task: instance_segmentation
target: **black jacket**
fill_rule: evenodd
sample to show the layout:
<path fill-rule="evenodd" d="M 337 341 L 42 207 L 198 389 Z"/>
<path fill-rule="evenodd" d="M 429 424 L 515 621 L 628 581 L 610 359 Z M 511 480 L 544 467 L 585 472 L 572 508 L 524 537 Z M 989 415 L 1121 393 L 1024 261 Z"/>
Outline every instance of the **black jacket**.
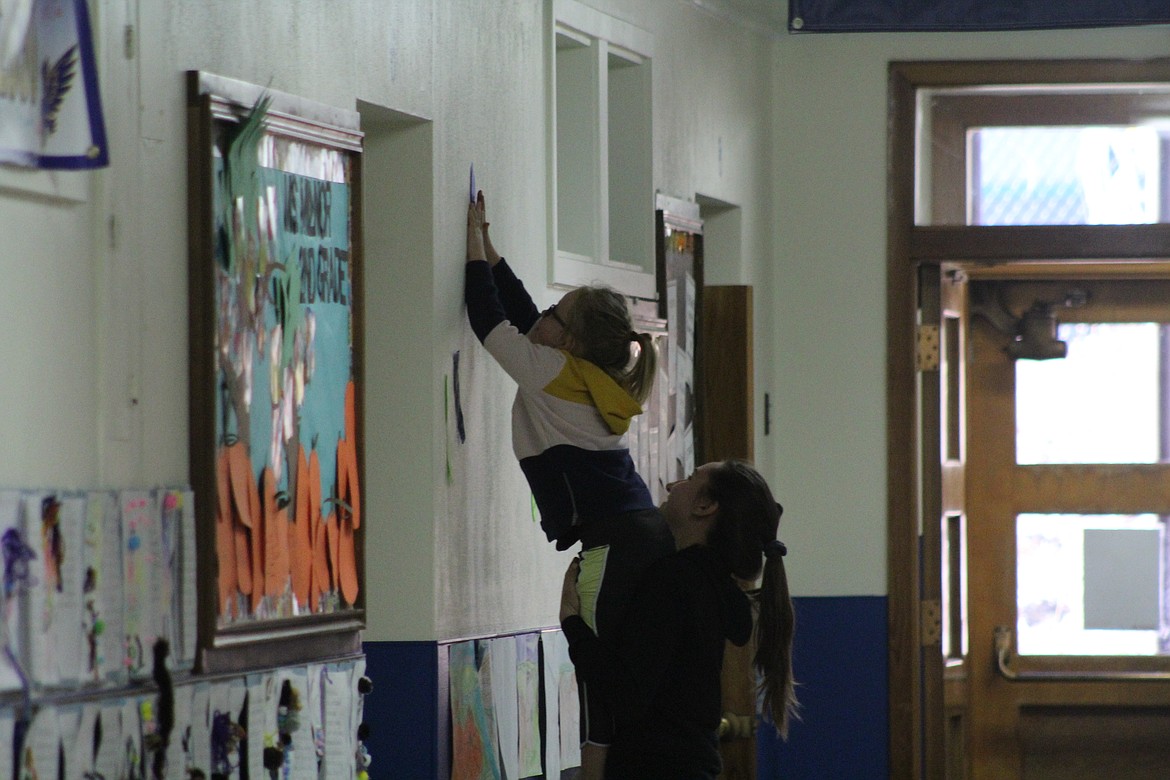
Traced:
<path fill-rule="evenodd" d="M 612 643 L 598 639 L 579 616 L 570 616 L 562 625 L 578 675 L 601 686 L 612 701 L 616 718 L 615 737 L 608 754 L 606 780 L 675 780 L 715 778 L 721 770 L 716 731 L 721 717 L 721 671 L 725 640 L 741 646 L 751 637 L 752 621 L 750 602 L 708 547 L 692 546 L 658 561 L 647 572 Z"/>

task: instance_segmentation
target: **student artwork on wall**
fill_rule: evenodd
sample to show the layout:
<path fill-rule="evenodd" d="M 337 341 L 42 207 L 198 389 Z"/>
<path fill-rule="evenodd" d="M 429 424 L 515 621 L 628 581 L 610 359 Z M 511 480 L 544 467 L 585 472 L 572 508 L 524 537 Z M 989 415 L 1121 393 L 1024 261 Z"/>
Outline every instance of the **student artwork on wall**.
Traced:
<path fill-rule="evenodd" d="M 580 704 L 574 667 L 568 653 L 568 644 L 561 631 L 554 629 L 444 642 L 440 664 L 446 668 L 446 699 L 438 717 L 448 725 L 446 750 L 441 752 L 437 776 L 463 780 L 485 780 L 576 777 L 580 762 Z"/>
<path fill-rule="evenodd" d="M 186 489 L 157 488 L 114 491 L 0 490 L 0 544 L 4 559 L 4 584 L 0 615 L 0 693 L 22 690 L 33 700 L 47 691 L 103 691 L 152 677 L 153 648 L 159 639 L 169 644 L 169 667 L 177 672 L 190 670 L 194 654 L 193 631 L 183 610 L 195 595 L 193 493 Z"/>
<path fill-rule="evenodd" d="M 696 425 L 702 413 L 697 383 L 702 376 L 702 350 L 697 338 L 701 324 L 703 277 L 703 236 L 698 204 L 658 194 L 656 212 L 658 303 L 660 316 L 668 322 L 669 332 L 661 357 L 666 366 L 667 380 L 665 387 L 658 383 L 660 431 L 659 438 L 663 448 L 659 455 L 658 472 L 662 485 L 684 478 L 694 470 L 696 458 Z"/>
<path fill-rule="evenodd" d="M 451 780 L 497 780 L 501 777 L 493 715 L 490 677 L 491 663 L 482 661 L 482 657 L 477 658 L 476 641 L 469 640 L 451 645 L 449 649 L 449 687 L 452 737 Z M 485 696 L 485 679 L 489 690 Z"/>
<path fill-rule="evenodd" d="M 296 661 L 306 656 L 355 652 L 364 613 L 362 518 L 361 362 L 360 133 L 356 114 L 214 75 L 188 73 L 190 218 L 191 372 L 191 470 L 201 547 L 199 626 L 202 668 L 232 669 L 252 659 Z"/>

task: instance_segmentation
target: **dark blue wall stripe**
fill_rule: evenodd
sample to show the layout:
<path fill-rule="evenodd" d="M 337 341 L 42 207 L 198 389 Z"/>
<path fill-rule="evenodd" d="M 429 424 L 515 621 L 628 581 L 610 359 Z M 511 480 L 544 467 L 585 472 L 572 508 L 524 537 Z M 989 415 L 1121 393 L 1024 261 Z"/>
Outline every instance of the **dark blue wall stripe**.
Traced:
<path fill-rule="evenodd" d="M 758 742 L 758 780 L 829 778 L 836 780 L 877 780 L 888 777 L 888 637 L 886 597 L 866 597 L 794 598 L 797 620 L 794 667 L 803 719 L 791 725 L 788 742 L 782 742 L 765 724 L 761 724 Z"/>
<path fill-rule="evenodd" d="M 367 663 L 367 673 L 374 685 L 364 704 L 364 721 L 371 727 L 367 745 L 372 759 L 370 777 L 435 778 L 439 773 L 438 750 L 439 737 L 437 720 L 439 711 L 438 646 L 433 642 L 366 642 L 363 646 Z"/>
<path fill-rule="evenodd" d="M 786 744 L 764 725 L 759 729 L 759 780 L 803 780 L 810 778 L 877 780 L 888 777 L 888 742 L 887 599 L 881 596 L 794 598 L 797 617 L 794 663 L 804 719 L 793 724 Z M 364 716 L 371 730 L 367 746 L 373 759 L 371 777 L 437 778 L 446 762 L 440 762 L 440 742 L 450 738 L 438 728 L 439 713 L 447 713 L 438 698 L 448 690 L 438 660 L 441 647 L 438 642 L 368 642 L 364 644 L 368 675 L 374 682 L 373 692 L 366 698 Z"/>

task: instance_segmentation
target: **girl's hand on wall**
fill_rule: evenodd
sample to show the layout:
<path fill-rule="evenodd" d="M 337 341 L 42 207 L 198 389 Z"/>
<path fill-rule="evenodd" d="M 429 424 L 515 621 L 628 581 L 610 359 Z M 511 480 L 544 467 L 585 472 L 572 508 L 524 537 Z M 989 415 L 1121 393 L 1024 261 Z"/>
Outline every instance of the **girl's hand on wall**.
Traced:
<path fill-rule="evenodd" d="M 481 191 L 476 202 L 469 205 L 467 220 L 467 253 L 466 258 L 468 262 L 486 260 L 487 256 L 485 252 L 484 241 L 486 233 L 486 225 L 484 221 L 484 201 Z"/>
<path fill-rule="evenodd" d="M 483 219 L 482 224 L 482 236 L 487 260 L 491 266 L 494 266 L 500 261 L 501 257 L 492 244 L 489 234 L 489 230 L 490 222 L 486 221 L 486 210 L 484 194 L 481 189 L 478 193 L 477 204 L 480 208 Z"/>

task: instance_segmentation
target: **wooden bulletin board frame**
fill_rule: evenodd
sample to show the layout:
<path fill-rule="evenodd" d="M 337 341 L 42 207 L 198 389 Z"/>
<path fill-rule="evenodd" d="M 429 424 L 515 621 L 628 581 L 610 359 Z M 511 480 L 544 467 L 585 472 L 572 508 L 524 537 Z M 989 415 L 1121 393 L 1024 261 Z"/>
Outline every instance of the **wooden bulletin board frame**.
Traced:
<path fill-rule="evenodd" d="M 342 657 L 360 652 L 365 616 L 365 547 L 360 502 L 364 478 L 363 405 L 363 270 L 361 216 L 361 136 L 358 114 L 208 73 L 187 73 L 189 232 L 190 480 L 197 500 L 199 672 L 225 672 Z"/>

